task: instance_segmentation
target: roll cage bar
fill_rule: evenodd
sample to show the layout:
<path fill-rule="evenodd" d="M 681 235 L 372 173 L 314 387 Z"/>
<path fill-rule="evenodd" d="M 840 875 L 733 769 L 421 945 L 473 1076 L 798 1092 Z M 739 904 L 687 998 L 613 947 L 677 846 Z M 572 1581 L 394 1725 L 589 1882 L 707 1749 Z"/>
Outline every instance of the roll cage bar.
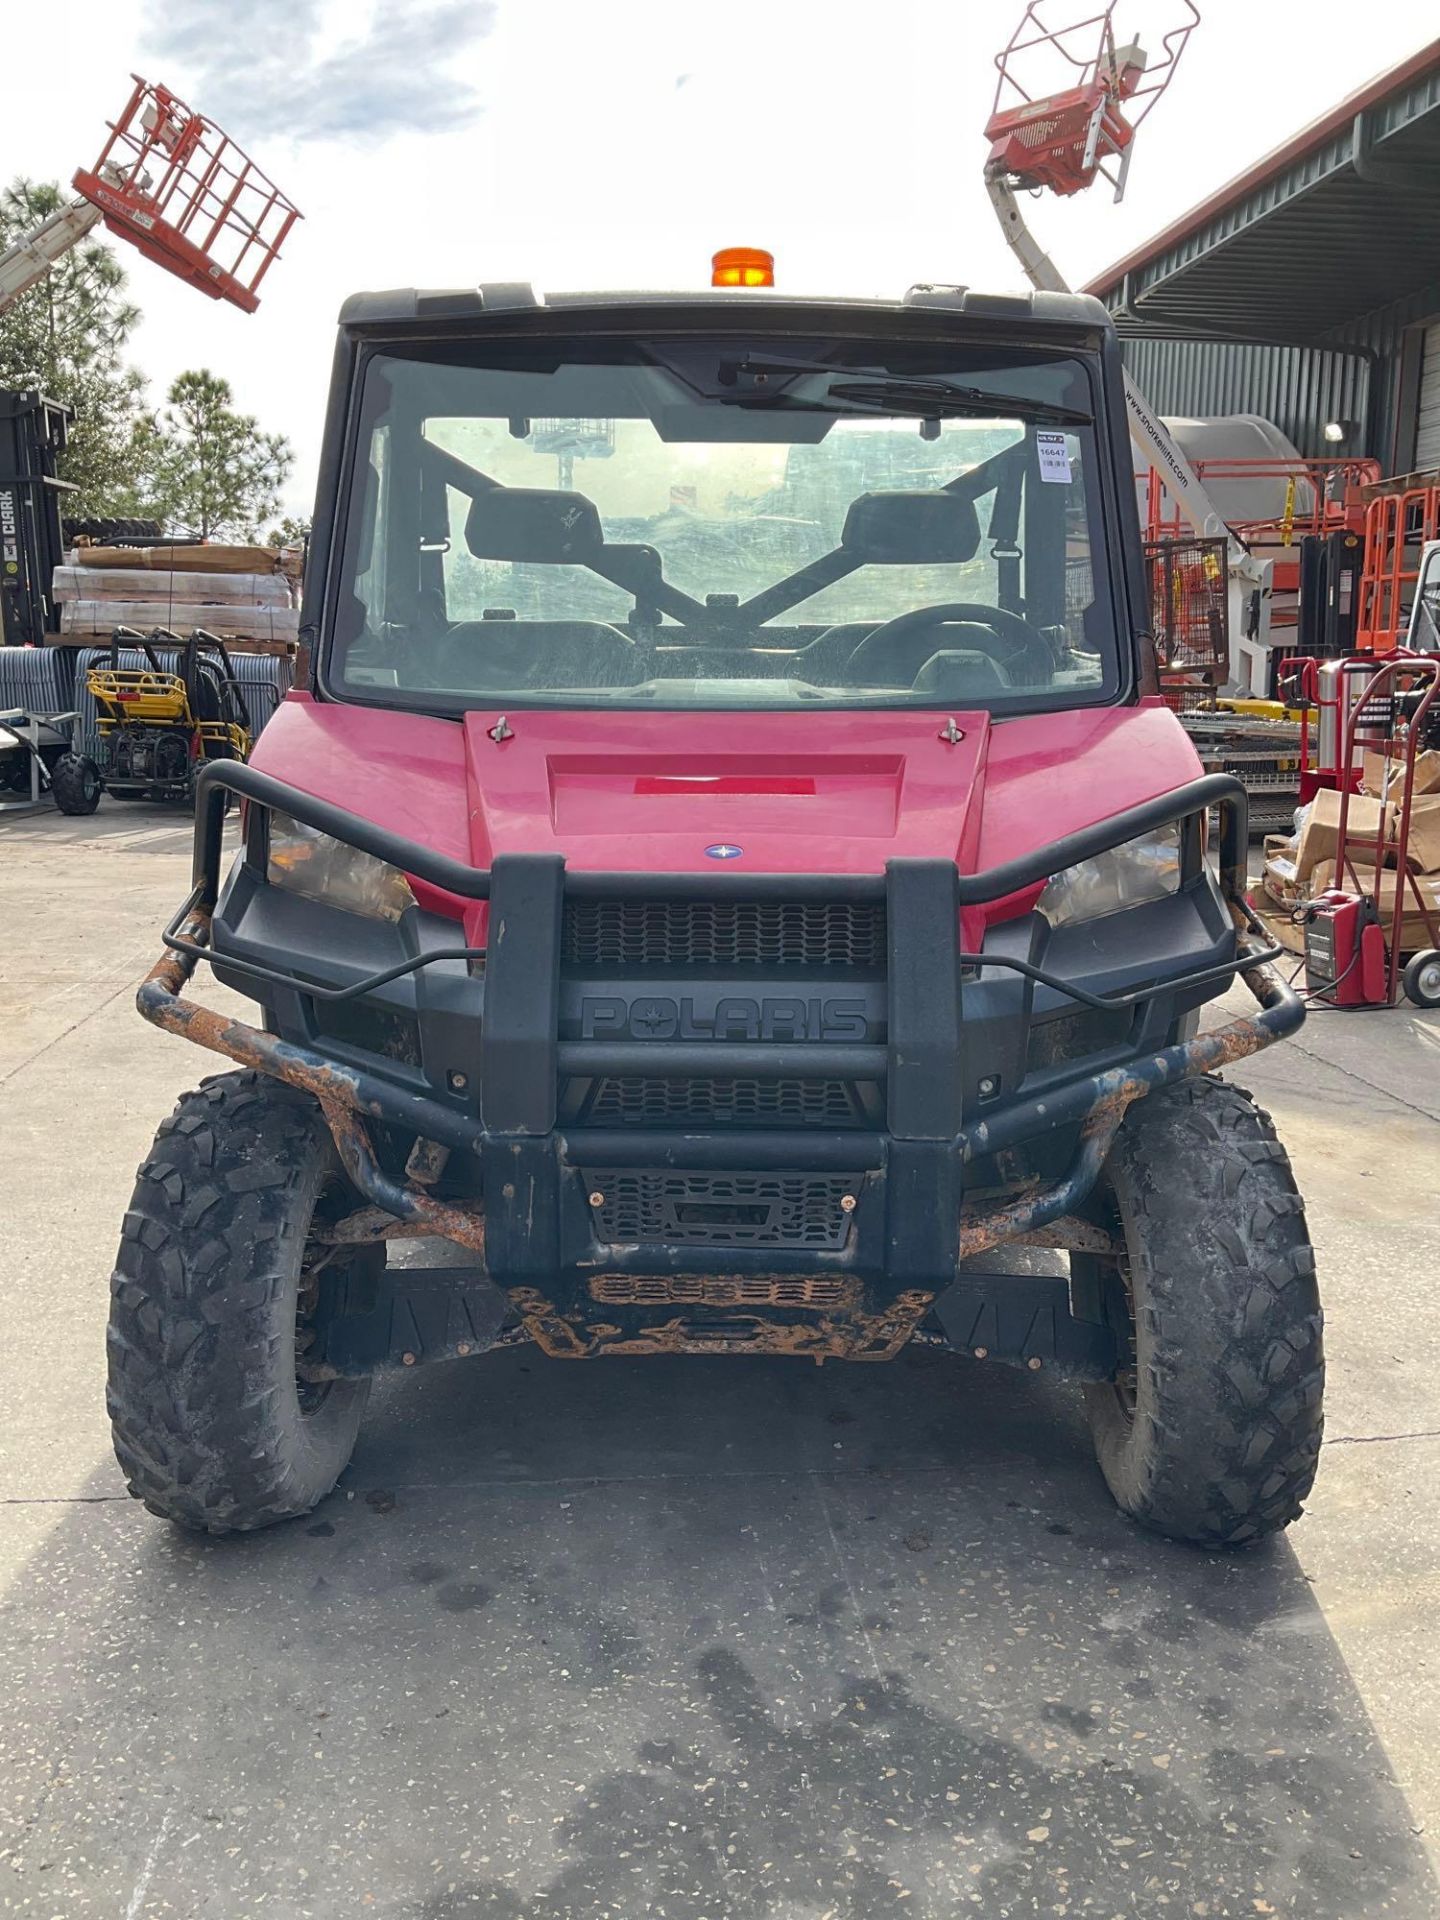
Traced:
<path fill-rule="evenodd" d="M 605 543 L 599 556 L 579 556 L 579 564 L 633 596 L 636 612 L 669 613 L 684 626 L 731 625 L 740 617 L 760 626 L 866 565 L 866 559 L 839 545 L 737 605 L 713 608 L 664 579 L 660 552 L 646 544 Z M 998 563 L 999 607 L 1018 614 L 1018 570 L 1022 554 L 1019 539 L 1026 444 L 1021 440 L 954 477 L 937 490 L 974 502 L 993 491 L 996 497 L 988 531 L 992 556 Z M 420 443 L 420 595 L 443 592 L 440 564 L 448 541 L 448 519 L 443 489 L 448 486 L 475 502 L 510 488 L 454 454 L 422 439 Z"/>

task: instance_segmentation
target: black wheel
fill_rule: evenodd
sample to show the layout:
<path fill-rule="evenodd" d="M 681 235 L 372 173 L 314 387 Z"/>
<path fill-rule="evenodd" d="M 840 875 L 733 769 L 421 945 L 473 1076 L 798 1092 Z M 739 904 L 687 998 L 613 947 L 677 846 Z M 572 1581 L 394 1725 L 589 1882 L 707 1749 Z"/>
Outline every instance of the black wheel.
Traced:
<path fill-rule="evenodd" d="M 1139 1522 L 1172 1537 L 1212 1546 L 1246 1543 L 1283 1528 L 1298 1517 L 1314 1479 L 1322 1431 L 1322 1317 L 1302 1200 L 1271 1122 L 1243 1090 L 1205 1077 L 1135 1102 L 1111 1149 L 1096 1197 L 1097 1216 L 1116 1232 L 1124 1251 L 1116 1260 L 1072 1255 L 1076 1282 L 1094 1287 L 1118 1337 L 1123 1360 L 1115 1383 L 1086 1386 L 1087 1409 L 1099 1465 L 1120 1508 Z"/>
<path fill-rule="evenodd" d="M 79 816 L 92 814 L 96 811 L 103 789 L 103 781 L 97 764 L 87 756 L 65 753 L 57 760 L 51 770 L 51 791 L 58 809 L 66 815 Z"/>
<path fill-rule="evenodd" d="M 1428 1009 L 1440 1006 L 1440 950 L 1431 949 L 1415 953 L 1406 965 L 1402 977 L 1404 992 L 1415 1006 Z"/>
<path fill-rule="evenodd" d="M 307 1382 L 303 1359 L 335 1284 L 377 1274 L 386 1259 L 383 1245 L 338 1252 L 324 1241 L 324 1224 L 361 1204 L 343 1174 L 324 1118 L 311 1097 L 260 1074 L 238 1073 L 214 1078 L 182 1097 L 140 1169 L 112 1280 L 108 1401 L 116 1453 L 130 1490 L 149 1510 L 183 1526 L 212 1533 L 249 1530 L 308 1512 L 330 1491 L 349 1459 L 368 1392 L 369 1381 Z"/>

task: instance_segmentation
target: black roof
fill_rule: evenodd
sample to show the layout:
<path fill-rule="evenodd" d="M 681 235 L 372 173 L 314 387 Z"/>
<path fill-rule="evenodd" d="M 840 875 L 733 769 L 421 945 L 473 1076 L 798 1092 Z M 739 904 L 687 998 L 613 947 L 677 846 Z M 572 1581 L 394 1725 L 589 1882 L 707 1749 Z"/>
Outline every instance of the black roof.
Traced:
<path fill-rule="evenodd" d="M 413 330 L 418 326 L 525 312 L 683 312 L 689 317 L 709 311 L 792 317 L 853 314 L 857 316 L 943 311 L 962 319 L 1091 331 L 1111 326 L 1104 304 L 1088 295 L 1031 292 L 987 293 L 964 288 L 926 285 L 913 287 L 899 300 L 868 300 L 839 297 L 803 297 L 755 290 L 707 289 L 535 293 L 527 284 L 510 282 L 436 291 L 405 289 L 354 293 L 343 302 L 339 318 L 343 328 Z"/>

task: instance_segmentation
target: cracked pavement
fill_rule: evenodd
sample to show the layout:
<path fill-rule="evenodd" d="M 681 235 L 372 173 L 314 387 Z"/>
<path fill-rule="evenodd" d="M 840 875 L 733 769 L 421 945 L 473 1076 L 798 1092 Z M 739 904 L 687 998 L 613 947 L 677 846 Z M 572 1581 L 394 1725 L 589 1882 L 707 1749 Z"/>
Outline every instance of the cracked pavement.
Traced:
<path fill-rule="evenodd" d="M 1276 1117 L 1306 1193 L 1328 1315 L 1329 1436 L 1311 1509 L 1286 1540 L 1249 1555 L 1202 1554 L 1148 1538 L 1118 1519 L 1094 1469 L 1076 1394 L 1057 1384 L 913 1349 L 888 1368 L 691 1359 L 564 1367 L 522 1349 L 393 1381 L 377 1394 L 343 1487 L 309 1519 L 244 1540 L 208 1543 L 174 1533 L 127 1500 L 109 1451 L 102 1392 L 106 1276 L 136 1162 L 177 1093 L 217 1065 L 136 1018 L 129 997 L 187 880 L 188 821 L 107 800 L 91 822 L 46 815 L 0 822 L 5 1340 L 0 1346 L 0 1642 L 7 1682 L 0 1746 L 0 1912 L 44 1916 L 393 1916 L 397 1919 L 854 1920 L 1059 1915 L 1434 1920 L 1440 1900 L 1427 1848 L 1440 1826 L 1440 1399 L 1433 1281 L 1440 1264 L 1440 1015 L 1316 1013 L 1300 1036 L 1239 1070 Z"/>

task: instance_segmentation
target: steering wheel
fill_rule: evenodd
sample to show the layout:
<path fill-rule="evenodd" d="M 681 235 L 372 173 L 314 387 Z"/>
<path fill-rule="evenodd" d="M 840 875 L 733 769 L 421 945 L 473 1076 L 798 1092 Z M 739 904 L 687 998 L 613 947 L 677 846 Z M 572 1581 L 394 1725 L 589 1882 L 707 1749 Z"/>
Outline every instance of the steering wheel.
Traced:
<path fill-rule="evenodd" d="M 1005 610 L 980 603 L 955 602 L 910 609 L 882 623 L 860 641 L 846 664 L 853 669 L 870 654 L 888 650 L 915 631 L 960 621 L 987 628 L 1000 645 L 985 648 L 1012 677 L 1033 686 L 1050 684 L 1055 663 L 1053 651 L 1044 637 L 1021 617 Z M 919 659 L 914 670 L 925 663 Z"/>

